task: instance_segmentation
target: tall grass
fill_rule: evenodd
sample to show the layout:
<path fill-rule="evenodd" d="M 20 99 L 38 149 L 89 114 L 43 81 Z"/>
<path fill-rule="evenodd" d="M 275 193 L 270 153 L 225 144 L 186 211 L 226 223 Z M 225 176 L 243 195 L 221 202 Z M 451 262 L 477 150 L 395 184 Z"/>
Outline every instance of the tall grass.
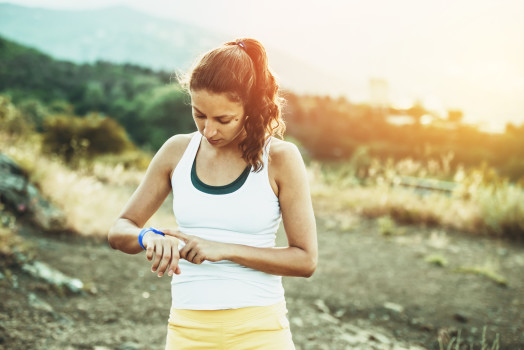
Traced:
<path fill-rule="evenodd" d="M 311 162 L 308 166 L 312 194 L 317 211 L 337 220 L 341 229 L 349 228 L 353 223 L 351 218 L 360 215 L 372 218 L 385 217 L 401 223 L 437 225 L 474 233 L 516 237 L 524 237 L 524 192 L 522 185 L 514 184 L 500 177 L 490 168 L 483 166 L 473 169 L 455 169 L 451 166 L 453 154 L 445 154 L 438 158 L 423 162 L 407 159 L 400 161 L 380 161 L 369 156 L 364 147 L 354 152 L 354 156 L 346 163 L 333 165 Z M 35 133 L 20 111 L 0 95 L 0 150 L 18 162 L 45 196 L 65 213 L 67 227 L 84 235 L 105 235 L 143 176 L 150 157 L 130 146 L 126 154 L 107 154 L 75 160 L 74 165 L 64 163 L 64 158 L 42 151 L 42 134 Z M 453 191 L 448 193 L 419 191 L 401 186 L 406 177 L 417 179 L 437 179 L 453 185 Z M 175 222 L 166 205 L 153 220 L 164 226 L 173 226 Z"/>
<path fill-rule="evenodd" d="M 495 172 L 485 166 L 467 170 L 459 168 L 454 173 L 449 165 L 451 158 L 447 156 L 438 161 L 431 161 L 424 164 L 409 159 L 395 163 L 391 161 L 381 162 L 375 159 L 366 159 L 357 153 L 357 158 L 345 164 L 330 165 L 326 166 L 313 162 L 308 166 L 313 199 L 319 212 L 357 213 L 371 218 L 390 217 L 401 223 L 436 225 L 451 228 L 476 234 L 482 234 L 513 237 L 524 237 L 524 191 L 522 187 L 497 176 Z M 413 176 L 419 178 L 435 178 L 441 180 L 453 181 L 455 185 L 453 191 L 448 193 L 437 191 L 422 191 L 400 186 L 403 176 Z"/>
<path fill-rule="evenodd" d="M 473 233 L 517 237 L 524 237 L 524 192 L 521 187 L 498 177 L 486 166 L 467 171 L 460 169 L 452 174 L 447 159 L 424 164 L 410 160 L 405 160 L 397 163 L 358 159 L 343 165 L 327 166 L 312 161 L 308 167 L 312 194 L 317 212 L 337 219 L 342 227 L 349 227 L 347 217 L 358 215 L 373 218 L 388 217 L 400 223 L 436 225 Z M 22 166 L 41 190 L 43 194 L 65 213 L 68 228 L 84 235 L 105 235 L 144 174 L 143 168 L 133 168 L 124 163 L 119 163 L 117 156 L 108 156 L 86 164 L 73 170 L 57 157 L 44 154 L 39 147 L 38 135 L 31 136 L 27 139 L 14 141 L 12 137 L 0 133 L 0 146 L 3 152 L 10 156 Z M 399 186 L 401 176 L 431 177 L 455 180 L 456 186 L 451 194 L 436 192 L 420 192 Z M 175 226 L 174 220 L 166 205 L 153 219 L 162 225 Z"/>
<path fill-rule="evenodd" d="M 99 161 L 92 163 L 88 166 L 72 169 L 63 163 L 60 158 L 44 154 L 40 149 L 38 140 L 15 140 L 0 133 L 0 149 L 18 163 L 30 177 L 31 181 L 37 184 L 44 197 L 63 211 L 66 219 L 66 228 L 83 235 L 105 236 L 136 187 L 144 174 L 144 169 L 128 169 L 122 164 L 113 165 L 110 161 Z M 163 207 L 150 221 L 160 226 L 171 227 L 176 225 L 174 218 L 167 207 Z"/>

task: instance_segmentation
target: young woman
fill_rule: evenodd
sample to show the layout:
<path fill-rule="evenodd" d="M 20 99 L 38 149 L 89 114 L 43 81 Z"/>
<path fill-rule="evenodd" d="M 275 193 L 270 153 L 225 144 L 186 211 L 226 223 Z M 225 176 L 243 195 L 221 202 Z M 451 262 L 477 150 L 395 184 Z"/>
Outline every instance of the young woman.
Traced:
<path fill-rule="evenodd" d="M 187 135 L 175 135 L 164 144 L 153 159 L 143 180 L 110 231 L 108 236 L 111 247 L 133 255 L 146 249 L 146 258 L 152 262 L 152 271 L 161 276 L 166 273 L 172 277 L 172 305 L 169 319 L 166 349 L 281 349 L 294 349 L 288 322 L 281 276 L 310 277 L 316 269 L 317 259 L 316 228 L 304 163 L 298 150 L 293 144 L 274 138 L 274 134 L 283 132 L 277 82 L 269 69 L 265 48 L 255 39 L 244 39 L 227 43 L 205 54 L 191 71 L 185 83 L 191 98 L 193 115 L 198 131 Z M 173 208 L 179 227 L 175 229 L 142 228 L 166 198 L 173 191 Z M 275 237 L 282 218 L 287 237 L 288 247 L 275 247 Z"/>

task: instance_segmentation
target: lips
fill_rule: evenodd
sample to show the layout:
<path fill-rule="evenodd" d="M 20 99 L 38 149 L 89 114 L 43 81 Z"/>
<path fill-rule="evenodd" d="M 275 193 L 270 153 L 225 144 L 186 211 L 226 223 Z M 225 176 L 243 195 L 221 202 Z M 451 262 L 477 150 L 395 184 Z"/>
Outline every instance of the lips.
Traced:
<path fill-rule="evenodd" d="M 216 140 L 208 139 L 206 140 L 211 144 L 216 144 L 220 141 L 218 140 Z"/>

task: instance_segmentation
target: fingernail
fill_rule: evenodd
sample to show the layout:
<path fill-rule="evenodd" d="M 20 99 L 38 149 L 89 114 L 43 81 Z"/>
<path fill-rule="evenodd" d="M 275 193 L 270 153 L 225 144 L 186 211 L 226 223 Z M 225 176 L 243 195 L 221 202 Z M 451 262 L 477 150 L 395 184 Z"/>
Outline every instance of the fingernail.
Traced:
<path fill-rule="evenodd" d="M 163 273 L 159 273 L 158 276 L 158 277 L 162 277 L 163 275 Z"/>
<path fill-rule="evenodd" d="M 173 275 L 173 271 L 171 269 L 168 273 L 168 276 L 172 276 Z"/>

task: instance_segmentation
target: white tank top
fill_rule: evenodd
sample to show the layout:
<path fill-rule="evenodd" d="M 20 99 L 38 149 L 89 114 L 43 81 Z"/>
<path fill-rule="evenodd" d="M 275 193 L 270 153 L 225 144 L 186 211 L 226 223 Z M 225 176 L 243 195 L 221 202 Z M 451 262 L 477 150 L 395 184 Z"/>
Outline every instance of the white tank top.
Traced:
<path fill-rule="evenodd" d="M 264 168 L 256 174 L 249 166 L 241 176 L 229 185 L 221 186 L 210 186 L 203 183 L 197 177 L 194 165 L 196 156 L 203 136 L 197 132 L 192 138 L 187 148 L 175 169 L 171 180 L 173 192 L 173 210 L 181 232 L 214 241 L 260 247 L 274 247 L 276 235 L 281 219 L 281 214 L 279 202 L 270 185 L 268 174 L 268 161 L 270 138 L 265 146 L 263 156 Z M 179 309 L 206 310 L 229 309 L 254 306 L 265 306 L 275 304 L 284 300 L 284 293 L 281 276 L 272 275 L 225 260 L 217 262 L 206 261 L 199 265 L 181 259 L 179 263 L 181 275 L 173 275 L 171 284 L 172 296 L 172 307 Z M 181 241 L 179 248 L 184 245 Z"/>

